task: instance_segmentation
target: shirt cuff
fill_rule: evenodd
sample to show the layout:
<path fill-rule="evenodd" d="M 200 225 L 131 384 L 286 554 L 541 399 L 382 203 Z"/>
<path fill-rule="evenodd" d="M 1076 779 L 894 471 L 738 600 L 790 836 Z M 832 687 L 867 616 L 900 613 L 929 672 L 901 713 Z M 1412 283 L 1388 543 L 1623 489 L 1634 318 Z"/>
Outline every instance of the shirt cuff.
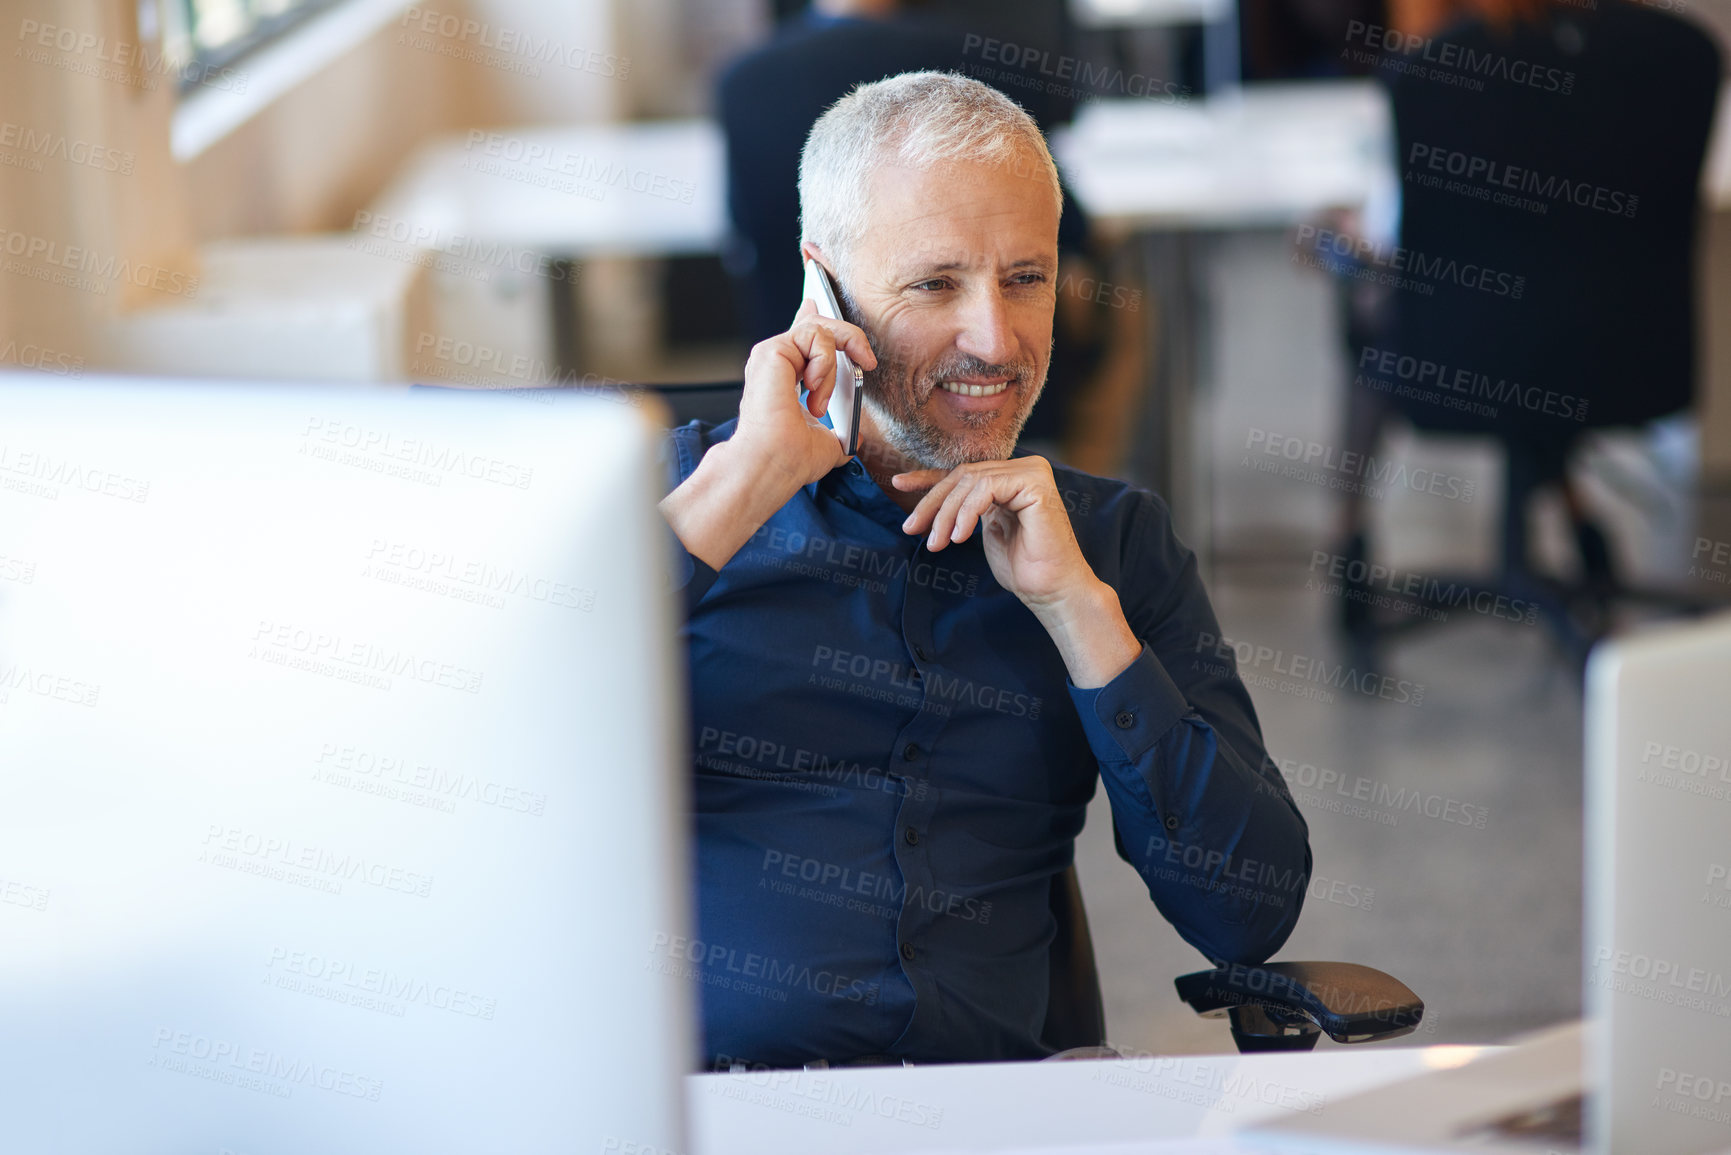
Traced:
<path fill-rule="evenodd" d="M 670 555 L 668 575 L 669 587 L 674 593 L 682 597 L 688 617 L 718 578 L 718 573 L 706 563 L 689 552 L 677 536 L 669 529 L 668 535 L 670 546 Z"/>
<path fill-rule="evenodd" d="M 1145 641 L 1140 654 L 1127 668 L 1105 686 L 1085 690 L 1068 681 L 1068 688 L 1093 753 L 1100 762 L 1138 762 L 1190 709 L 1189 703 Z"/>

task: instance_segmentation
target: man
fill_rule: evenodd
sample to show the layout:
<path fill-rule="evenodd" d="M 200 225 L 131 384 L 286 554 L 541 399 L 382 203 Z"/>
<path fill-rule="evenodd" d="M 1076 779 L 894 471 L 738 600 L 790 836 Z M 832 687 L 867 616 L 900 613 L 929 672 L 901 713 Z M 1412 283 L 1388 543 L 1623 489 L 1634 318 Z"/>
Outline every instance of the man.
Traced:
<path fill-rule="evenodd" d="M 1045 376 L 1052 337 L 1060 192 L 1039 128 L 1008 98 L 973 79 L 927 71 L 866 85 L 836 104 L 814 127 L 801 164 L 802 251 L 829 270 L 850 321 L 822 320 L 808 301 L 790 330 L 753 348 L 738 419 L 711 431 L 692 423 L 672 435 L 674 487 L 661 508 L 681 545 L 691 667 L 703 1014 L 707 1054 L 778 1066 L 878 1058 L 942 1061 L 1038 1058 L 1047 991 L 1050 880 L 1068 867 L 1096 782 L 1105 781 L 1122 855 L 1142 872 L 1158 909 L 1209 958 L 1261 962 L 1282 944 L 1296 921 L 1310 864 L 1305 826 L 1264 751 L 1248 694 L 1216 652 L 1219 630 L 1189 552 L 1173 538 L 1165 506 L 1150 494 L 1011 453 Z M 860 457 L 850 462 L 822 422 L 838 347 L 867 371 Z"/>
<path fill-rule="evenodd" d="M 818 116 L 857 85 L 912 71 L 983 71 L 988 81 L 1001 69 L 1012 84 L 1005 89 L 1048 132 L 1070 117 L 1071 100 L 1046 92 L 1047 81 L 1036 70 L 1020 71 L 984 60 L 978 45 L 1011 14 L 959 26 L 936 18 L 932 5 L 915 0 L 814 0 L 810 9 L 779 27 L 771 40 L 731 63 L 718 81 L 715 104 L 727 145 L 727 204 L 733 228 L 728 263 L 735 276 L 751 342 L 781 334 L 803 298 L 797 175 L 803 145 Z M 1023 433 L 1029 441 L 1058 442 L 1068 433 L 1075 399 L 1086 393 L 1104 355 L 1104 307 L 1073 291 L 1062 300 L 1044 401 Z M 1089 224 L 1075 200 L 1067 195 L 1059 227 L 1063 284 L 1097 286 L 1101 277 L 1089 252 Z M 1010 28 L 1030 22 L 1019 7 Z"/>

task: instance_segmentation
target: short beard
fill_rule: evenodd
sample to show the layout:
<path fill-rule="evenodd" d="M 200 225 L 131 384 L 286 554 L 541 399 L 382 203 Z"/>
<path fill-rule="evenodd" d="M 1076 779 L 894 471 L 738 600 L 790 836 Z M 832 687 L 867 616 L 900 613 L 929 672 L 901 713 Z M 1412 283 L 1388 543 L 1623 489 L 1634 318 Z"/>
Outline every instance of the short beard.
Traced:
<path fill-rule="evenodd" d="M 935 364 L 918 380 L 913 368 L 896 356 L 864 321 L 852 296 L 838 286 L 838 301 L 847 320 L 863 329 L 879 363 L 876 369 L 864 373 L 863 405 L 872 417 L 888 449 L 922 468 L 948 471 L 968 462 L 1008 459 L 1011 455 L 1045 382 L 1036 364 L 1020 363 L 991 364 L 964 354 L 954 354 Z M 1009 378 L 1008 387 L 1016 392 L 1020 407 L 1011 420 L 992 435 L 970 438 L 943 430 L 920 411 L 943 380 L 979 376 Z M 982 431 L 1003 421 L 1003 414 L 962 414 L 963 424 Z"/>

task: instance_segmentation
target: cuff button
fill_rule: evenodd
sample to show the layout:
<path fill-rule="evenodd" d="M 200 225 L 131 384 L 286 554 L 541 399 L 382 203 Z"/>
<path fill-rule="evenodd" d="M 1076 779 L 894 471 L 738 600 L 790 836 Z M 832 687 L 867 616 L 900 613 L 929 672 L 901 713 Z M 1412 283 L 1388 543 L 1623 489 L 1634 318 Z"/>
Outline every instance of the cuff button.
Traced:
<path fill-rule="evenodd" d="M 1135 715 L 1129 711 L 1121 711 L 1116 714 L 1115 721 L 1118 727 L 1122 729 L 1130 729 L 1135 723 Z"/>
<path fill-rule="evenodd" d="M 1164 819 L 1164 824 L 1167 830 L 1176 830 L 1180 823 L 1177 816 L 1169 816 Z"/>

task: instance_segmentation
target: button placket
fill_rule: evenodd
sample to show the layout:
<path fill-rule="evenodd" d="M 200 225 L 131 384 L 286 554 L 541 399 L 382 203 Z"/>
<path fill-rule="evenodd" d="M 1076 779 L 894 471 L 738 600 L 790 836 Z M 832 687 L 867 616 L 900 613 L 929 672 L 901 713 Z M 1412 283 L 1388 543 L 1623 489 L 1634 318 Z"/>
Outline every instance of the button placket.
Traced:
<path fill-rule="evenodd" d="M 931 829 L 939 792 L 931 782 L 931 756 L 947 719 L 928 707 L 933 703 L 928 683 L 930 655 L 935 653 L 932 624 L 935 607 L 930 586 L 913 580 L 915 569 L 926 553 L 922 543 L 913 549 L 903 585 L 901 624 L 906 653 L 921 677 L 921 709 L 896 736 L 891 762 L 906 779 L 907 792 L 898 811 L 895 831 L 891 832 L 893 852 L 906 887 L 897 924 L 897 952 L 915 992 L 915 1012 L 908 1033 L 935 1028 L 940 1016 L 938 991 L 928 974 L 923 943 L 935 917 L 917 897 L 936 891 L 929 854 Z"/>

